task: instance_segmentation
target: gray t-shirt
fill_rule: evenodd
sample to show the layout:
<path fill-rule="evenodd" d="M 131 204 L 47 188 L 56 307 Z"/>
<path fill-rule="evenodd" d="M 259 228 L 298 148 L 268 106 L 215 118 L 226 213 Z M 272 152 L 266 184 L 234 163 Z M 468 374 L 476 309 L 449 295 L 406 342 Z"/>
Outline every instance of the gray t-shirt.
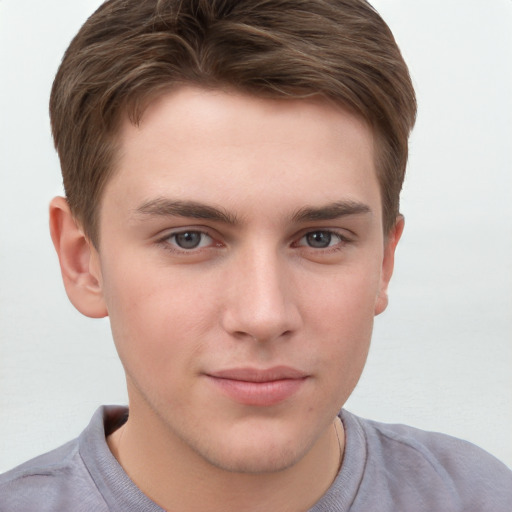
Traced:
<path fill-rule="evenodd" d="M 426 432 L 402 425 L 390 425 L 364 420 L 343 410 L 340 415 L 346 432 L 346 446 L 342 467 L 332 486 L 309 512 L 427 512 L 512 512 L 512 471 L 490 455 L 471 444 L 445 435 Z M 0 512 L 42 512 L 46 511 L 85 512 L 162 512 L 162 509 L 141 492 L 123 470 L 109 450 L 104 438 L 127 420 L 127 408 L 111 406 L 98 409 L 88 426 L 78 438 L 53 451 L 38 457 L 0 476 Z"/>

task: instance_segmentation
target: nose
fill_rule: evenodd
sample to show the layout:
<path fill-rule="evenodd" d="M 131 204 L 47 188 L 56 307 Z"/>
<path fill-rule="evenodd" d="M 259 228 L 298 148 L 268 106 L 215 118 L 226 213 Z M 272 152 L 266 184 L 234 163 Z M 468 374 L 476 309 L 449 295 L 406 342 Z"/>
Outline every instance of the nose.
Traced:
<path fill-rule="evenodd" d="M 222 318 L 223 328 L 232 336 L 238 339 L 253 339 L 263 342 L 267 342 L 288 337 L 298 330 L 301 323 L 301 318 L 298 301 L 300 291 L 296 286 L 291 266 L 291 262 L 287 262 L 285 256 L 279 255 L 277 251 L 267 250 L 259 248 L 260 250 L 250 250 L 241 254 L 236 258 L 236 262 L 231 261 L 226 282 L 226 300 Z"/>

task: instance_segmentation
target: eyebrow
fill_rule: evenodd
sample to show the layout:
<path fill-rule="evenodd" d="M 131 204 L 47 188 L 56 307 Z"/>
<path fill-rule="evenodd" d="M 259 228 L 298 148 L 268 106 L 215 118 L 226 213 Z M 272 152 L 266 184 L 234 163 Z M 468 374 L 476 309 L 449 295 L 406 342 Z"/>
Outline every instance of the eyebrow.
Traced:
<path fill-rule="evenodd" d="M 339 201 L 319 207 L 305 207 L 300 209 L 293 215 L 292 220 L 296 222 L 317 221 L 323 221 L 332 220 L 347 216 L 372 213 L 371 208 L 366 204 L 354 201 Z"/>
<path fill-rule="evenodd" d="M 134 211 L 139 214 L 154 216 L 175 216 L 198 219 L 218 221 L 224 223 L 232 225 L 237 224 L 237 218 L 223 209 L 207 205 L 193 201 L 187 201 L 175 200 L 164 198 L 157 198 L 144 203 Z"/>
<path fill-rule="evenodd" d="M 231 225 L 235 225 L 239 222 L 237 216 L 230 213 L 223 209 L 193 201 L 174 200 L 165 198 L 157 198 L 145 202 L 134 211 L 139 214 L 153 216 L 175 216 L 205 220 L 211 220 L 220 222 Z M 353 201 L 339 201 L 319 207 L 306 206 L 300 209 L 293 214 L 291 218 L 293 222 L 322 221 L 332 220 L 347 216 L 372 213 L 372 211 L 366 204 Z"/>

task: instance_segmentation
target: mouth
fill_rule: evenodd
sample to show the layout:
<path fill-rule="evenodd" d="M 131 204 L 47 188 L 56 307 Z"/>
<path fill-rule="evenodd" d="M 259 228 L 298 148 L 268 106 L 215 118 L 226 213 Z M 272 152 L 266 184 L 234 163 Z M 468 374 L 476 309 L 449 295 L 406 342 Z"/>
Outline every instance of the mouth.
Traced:
<path fill-rule="evenodd" d="M 211 383 L 220 391 L 229 398 L 243 405 L 266 407 L 279 404 L 295 395 L 302 388 L 309 376 L 305 372 L 286 366 L 279 366 L 267 369 L 245 368 L 233 368 L 205 374 Z"/>

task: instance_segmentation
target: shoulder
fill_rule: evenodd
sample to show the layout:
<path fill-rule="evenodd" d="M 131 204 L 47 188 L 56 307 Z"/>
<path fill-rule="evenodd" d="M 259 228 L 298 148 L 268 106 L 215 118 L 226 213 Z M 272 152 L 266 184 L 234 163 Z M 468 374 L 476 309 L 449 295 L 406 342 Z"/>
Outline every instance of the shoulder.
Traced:
<path fill-rule="evenodd" d="M 0 476 L 0 512 L 7 512 L 58 511 L 84 509 L 101 512 L 105 510 L 97 492 L 95 485 L 81 459 L 78 447 L 78 440 L 74 440 L 54 450 L 24 463 Z"/>
<path fill-rule="evenodd" d="M 478 511 L 509 512 L 512 502 L 512 471 L 494 457 L 471 443 L 443 434 L 425 431 L 404 425 L 385 424 L 360 418 L 343 411 L 342 418 L 347 422 L 358 426 L 365 439 L 367 452 L 366 457 L 366 481 L 371 481 L 373 486 L 382 486 L 386 493 L 403 497 L 411 503 L 420 501 L 424 504 L 415 510 L 433 510 L 433 507 L 443 504 L 443 510 L 474 512 Z"/>

